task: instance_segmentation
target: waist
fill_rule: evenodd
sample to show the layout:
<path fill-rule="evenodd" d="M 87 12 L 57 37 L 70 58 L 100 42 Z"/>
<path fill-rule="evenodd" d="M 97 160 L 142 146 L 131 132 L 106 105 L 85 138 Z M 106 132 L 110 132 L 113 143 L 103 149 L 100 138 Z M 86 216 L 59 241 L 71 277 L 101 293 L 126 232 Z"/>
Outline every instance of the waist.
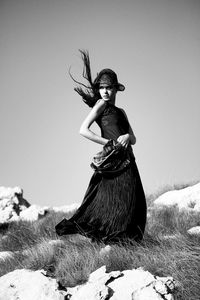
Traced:
<path fill-rule="evenodd" d="M 135 157 L 133 152 L 132 147 L 130 144 L 127 148 L 127 154 L 129 158 L 131 161 L 135 161 Z"/>

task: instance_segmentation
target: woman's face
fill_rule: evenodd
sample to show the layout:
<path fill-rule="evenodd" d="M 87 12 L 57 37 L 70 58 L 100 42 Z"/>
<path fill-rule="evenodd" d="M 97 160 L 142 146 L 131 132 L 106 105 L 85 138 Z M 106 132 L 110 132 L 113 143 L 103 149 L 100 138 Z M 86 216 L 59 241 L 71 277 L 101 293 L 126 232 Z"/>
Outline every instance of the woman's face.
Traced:
<path fill-rule="evenodd" d="M 101 97 L 104 101 L 111 101 L 111 102 L 115 100 L 115 98 L 117 91 L 115 87 L 111 85 L 104 84 L 100 84 L 99 88 L 99 92 Z"/>

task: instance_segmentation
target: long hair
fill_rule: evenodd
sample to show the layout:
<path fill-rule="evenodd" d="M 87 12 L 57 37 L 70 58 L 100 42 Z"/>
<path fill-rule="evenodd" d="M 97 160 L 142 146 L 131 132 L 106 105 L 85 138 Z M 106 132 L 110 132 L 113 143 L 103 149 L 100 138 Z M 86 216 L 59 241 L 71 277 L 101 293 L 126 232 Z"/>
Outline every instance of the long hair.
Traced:
<path fill-rule="evenodd" d="M 69 69 L 69 74 L 73 81 L 80 85 L 76 87 L 73 89 L 81 96 L 83 100 L 89 107 L 93 107 L 97 101 L 100 97 L 98 90 L 96 87 L 95 83 L 93 82 L 92 77 L 90 63 L 89 52 L 86 50 L 79 50 L 81 54 L 81 57 L 83 61 L 83 70 L 82 74 L 83 78 L 87 80 L 88 84 L 89 85 L 86 85 L 74 79 Z"/>

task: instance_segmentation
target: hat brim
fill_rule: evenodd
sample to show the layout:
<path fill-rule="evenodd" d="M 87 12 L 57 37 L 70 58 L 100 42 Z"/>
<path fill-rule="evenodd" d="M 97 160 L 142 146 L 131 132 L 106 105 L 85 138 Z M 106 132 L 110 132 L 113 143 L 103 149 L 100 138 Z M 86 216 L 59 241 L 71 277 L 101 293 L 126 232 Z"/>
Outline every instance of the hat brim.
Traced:
<path fill-rule="evenodd" d="M 119 83 L 118 84 L 118 91 L 124 91 L 125 90 L 125 86 L 123 84 Z"/>

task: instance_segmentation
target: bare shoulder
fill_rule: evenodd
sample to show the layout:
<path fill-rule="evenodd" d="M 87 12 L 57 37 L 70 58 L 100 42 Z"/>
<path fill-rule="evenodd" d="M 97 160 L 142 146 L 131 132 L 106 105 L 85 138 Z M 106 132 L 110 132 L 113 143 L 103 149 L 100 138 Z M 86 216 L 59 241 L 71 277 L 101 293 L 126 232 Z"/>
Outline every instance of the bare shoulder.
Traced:
<path fill-rule="evenodd" d="M 93 108 L 93 111 L 100 112 L 101 112 L 105 109 L 106 105 L 106 101 L 102 100 L 104 99 L 99 99 L 96 103 Z"/>
<path fill-rule="evenodd" d="M 88 130 L 92 124 L 103 112 L 106 106 L 106 102 L 102 99 L 99 99 L 90 111 L 89 113 L 83 122 L 80 130 L 83 132 L 85 132 L 85 130 Z"/>

